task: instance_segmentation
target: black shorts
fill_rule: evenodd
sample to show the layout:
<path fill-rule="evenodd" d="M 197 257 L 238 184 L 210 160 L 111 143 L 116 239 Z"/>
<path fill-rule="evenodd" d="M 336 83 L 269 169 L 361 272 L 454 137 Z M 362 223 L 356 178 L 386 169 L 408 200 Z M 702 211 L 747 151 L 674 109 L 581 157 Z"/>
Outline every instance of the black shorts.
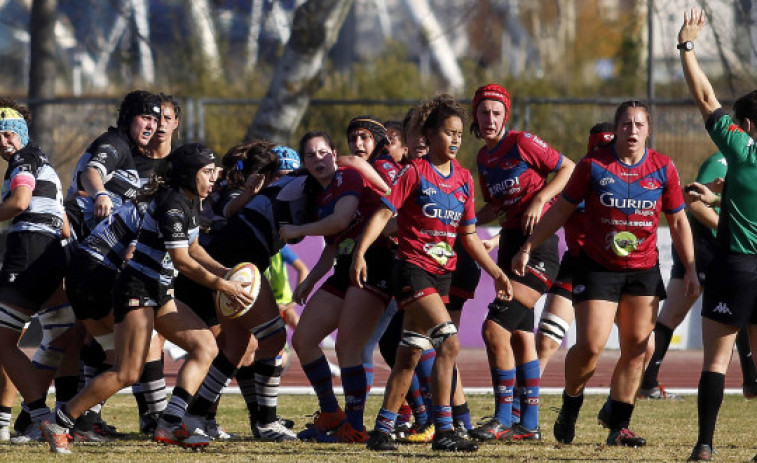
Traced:
<path fill-rule="evenodd" d="M 130 311 L 144 307 L 151 307 L 156 311 L 163 307 L 168 302 L 173 299 L 172 295 L 168 293 L 168 289 L 161 285 L 155 280 L 147 279 L 136 271 L 128 267 L 121 271 L 116 279 L 113 291 L 113 300 L 114 322 L 119 323 L 124 320 L 126 314 Z"/>
<path fill-rule="evenodd" d="M 394 254 L 390 248 L 374 246 L 366 250 L 365 258 L 367 269 L 367 280 L 362 287 L 388 303 L 392 296 L 392 292 L 390 284 L 390 278 L 394 262 Z M 353 254 L 346 254 L 338 256 L 333 274 L 322 284 L 321 289 L 344 300 L 347 289 L 351 286 L 350 271 Z"/>
<path fill-rule="evenodd" d="M 757 324 L 757 255 L 717 252 L 707 272 L 707 284 L 704 288 L 701 316 L 709 319 L 732 326 L 743 327 L 750 324 Z"/>
<path fill-rule="evenodd" d="M 450 301 L 448 305 L 448 310 L 454 311 L 461 310 L 466 300 L 474 298 L 476 289 L 479 283 L 481 275 L 481 267 L 470 255 L 465 249 L 460 239 L 455 242 L 454 250 L 457 256 L 457 261 L 455 270 L 451 273 L 451 283 L 449 293 Z"/>
<path fill-rule="evenodd" d="M 118 274 L 118 271 L 103 264 L 86 252 L 79 248 L 75 252 L 66 274 L 65 284 L 67 296 L 76 316 L 77 320 L 85 320 L 89 319 L 100 320 L 111 312 L 113 305 L 113 287 Z"/>
<path fill-rule="evenodd" d="M 646 269 L 622 271 L 612 271 L 601 266 L 582 253 L 578 258 L 573 284 L 573 298 L 574 303 L 590 300 L 604 300 L 618 303 L 623 295 L 644 296 L 657 296 L 660 300 L 665 299 L 666 295 L 664 284 L 660 272 L 659 265 Z"/>
<path fill-rule="evenodd" d="M 578 259 L 570 254 L 567 250 L 562 257 L 557 275 L 548 292 L 565 298 L 572 301 L 573 279 L 576 269 Z"/>
<path fill-rule="evenodd" d="M 554 235 L 550 236 L 544 243 L 531 251 L 524 276 L 517 276 L 512 271 L 512 260 L 527 238 L 520 230 L 508 230 L 502 229 L 500 237 L 497 262 L 499 266 L 513 282 L 517 282 L 529 287 L 543 294 L 550 288 L 558 272 L 559 266 L 558 237 Z"/>
<path fill-rule="evenodd" d="M 174 294 L 175 298 L 185 303 L 209 327 L 217 325 L 220 323 L 216 309 L 214 295 L 214 290 L 195 282 L 182 274 L 179 274 L 174 281 Z"/>
<path fill-rule="evenodd" d="M 697 274 L 700 284 L 704 286 L 706 279 L 707 270 L 714 258 L 718 244 L 712 239 L 695 239 L 694 244 L 695 262 Z M 671 253 L 673 262 L 670 279 L 683 279 L 685 274 L 685 269 L 681 260 L 676 251 L 674 246 L 671 246 Z"/>
<path fill-rule="evenodd" d="M 396 260 L 394 269 L 392 273 L 394 279 L 393 286 L 396 290 L 395 295 L 399 308 L 402 309 L 411 303 L 430 294 L 437 293 L 445 304 L 449 302 L 449 292 L 451 280 L 451 273 L 439 274 L 433 274 L 413 264 L 400 260 Z"/>
<path fill-rule="evenodd" d="M 65 275 L 67 265 L 70 246 L 69 242 L 58 237 L 38 232 L 29 232 L 21 231 L 7 234 L 6 250 L 0 274 L 0 301 L 34 312 L 38 311 L 60 285 Z"/>

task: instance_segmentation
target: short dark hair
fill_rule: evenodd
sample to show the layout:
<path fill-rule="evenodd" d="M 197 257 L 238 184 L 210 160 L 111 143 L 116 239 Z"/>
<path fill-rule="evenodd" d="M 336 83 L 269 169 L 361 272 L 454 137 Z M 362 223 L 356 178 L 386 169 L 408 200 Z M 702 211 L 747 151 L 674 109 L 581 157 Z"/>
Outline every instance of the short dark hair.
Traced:
<path fill-rule="evenodd" d="M 757 123 L 757 89 L 739 98 L 733 105 L 734 117 L 739 123 L 746 119 L 748 119 L 754 123 Z"/>

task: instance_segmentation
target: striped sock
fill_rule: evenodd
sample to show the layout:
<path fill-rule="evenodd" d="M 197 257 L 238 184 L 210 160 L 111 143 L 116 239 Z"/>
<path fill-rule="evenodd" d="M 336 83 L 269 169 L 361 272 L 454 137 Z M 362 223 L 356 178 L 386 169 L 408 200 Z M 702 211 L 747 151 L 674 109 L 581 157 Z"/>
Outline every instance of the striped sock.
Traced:
<path fill-rule="evenodd" d="M 176 385 L 173 390 L 171 397 L 161 417 L 161 418 L 170 423 L 175 424 L 180 423 L 184 416 L 189 403 L 192 399 L 192 395 L 184 389 Z"/>
<path fill-rule="evenodd" d="M 397 417 L 397 413 L 392 412 L 384 408 L 381 408 L 377 416 L 375 424 L 375 430 L 384 432 L 388 433 L 392 433 L 394 429 Z"/>
<path fill-rule="evenodd" d="M 276 420 L 279 389 L 282 371 L 282 357 L 279 355 L 275 357 L 267 359 L 257 359 L 255 365 L 255 378 L 258 407 L 258 421 L 261 423 L 270 423 Z"/>
<path fill-rule="evenodd" d="M 445 431 L 453 430 L 452 407 L 448 405 L 435 405 L 433 411 L 434 419 L 434 423 L 436 432 Z"/>
<path fill-rule="evenodd" d="M 302 366 L 302 367 L 309 381 L 313 387 L 318 399 L 320 410 L 324 412 L 334 412 L 338 410 L 339 406 L 335 395 L 333 389 L 331 374 L 326 356 L 323 356 L 308 364 Z"/>
<path fill-rule="evenodd" d="M 367 396 L 366 391 L 368 388 L 367 373 L 363 365 L 342 368 L 342 382 L 344 390 L 345 400 L 345 409 L 346 419 L 355 430 L 362 430 L 364 426 L 363 423 L 364 410 Z"/>
<path fill-rule="evenodd" d="M 533 430 L 537 428 L 539 417 L 540 391 L 540 368 L 538 359 L 537 359 L 516 367 L 518 379 L 518 383 L 523 386 L 523 394 L 521 398 L 521 423 L 523 427 Z"/>
<path fill-rule="evenodd" d="M 495 405 L 495 416 L 505 427 L 510 427 L 512 423 L 512 412 L 513 392 L 515 381 L 516 369 L 504 370 L 493 368 L 491 369 L 492 383 L 494 387 Z"/>

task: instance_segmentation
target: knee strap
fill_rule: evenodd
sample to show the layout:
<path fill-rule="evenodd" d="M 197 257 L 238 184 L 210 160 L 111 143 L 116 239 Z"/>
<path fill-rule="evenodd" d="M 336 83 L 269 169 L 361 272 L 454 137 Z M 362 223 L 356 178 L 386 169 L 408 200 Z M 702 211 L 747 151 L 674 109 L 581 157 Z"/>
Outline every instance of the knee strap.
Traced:
<path fill-rule="evenodd" d="M 274 318 L 255 327 L 250 330 L 254 337 L 259 341 L 261 341 L 267 338 L 285 330 L 285 323 L 282 317 L 279 315 Z"/>
<path fill-rule="evenodd" d="M 48 346 L 58 337 L 74 326 L 76 319 L 75 314 L 70 304 L 65 304 L 48 308 L 41 311 L 36 314 L 42 329 L 42 339 L 40 344 L 43 346 Z"/>
<path fill-rule="evenodd" d="M 568 331 L 570 326 L 568 322 L 556 315 L 551 313 L 543 313 L 538 328 L 540 333 L 554 340 L 559 344 L 561 344 Z"/>
<path fill-rule="evenodd" d="M 447 338 L 457 335 L 457 329 L 452 321 L 446 321 L 430 329 L 427 333 L 428 337 L 429 337 L 434 348 L 438 349 Z"/>
<path fill-rule="evenodd" d="M 113 350 L 115 346 L 114 341 L 115 334 L 113 333 L 103 335 L 94 337 L 97 342 L 101 346 L 104 351 Z"/>
<path fill-rule="evenodd" d="M 4 304 L 0 304 L 0 327 L 8 328 L 14 331 L 21 332 L 24 328 L 26 324 L 30 322 L 31 316 L 23 313 Z"/>
<path fill-rule="evenodd" d="M 403 330 L 402 338 L 399 344 L 401 346 L 418 349 L 422 351 L 432 348 L 432 344 L 431 339 L 427 336 L 413 331 L 407 330 Z"/>

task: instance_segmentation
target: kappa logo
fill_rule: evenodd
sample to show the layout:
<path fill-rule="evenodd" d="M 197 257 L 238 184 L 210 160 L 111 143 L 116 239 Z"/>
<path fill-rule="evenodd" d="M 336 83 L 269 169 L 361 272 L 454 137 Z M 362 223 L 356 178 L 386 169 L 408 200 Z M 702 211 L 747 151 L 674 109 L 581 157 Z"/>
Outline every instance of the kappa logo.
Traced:
<path fill-rule="evenodd" d="M 438 192 L 435 188 L 431 187 L 429 187 L 422 190 L 422 193 L 427 196 L 432 196 L 438 193 Z"/>
<path fill-rule="evenodd" d="M 542 272 L 546 272 L 545 264 L 542 260 L 535 265 L 534 264 L 533 268 Z"/>
<path fill-rule="evenodd" d="M 730 310 L 725 302 L 720 302 L 717 306 L 712 309 L 712 312 L 715 313 L 733 315 L 732 311 Z"/>
<path fill-rule="evenodd" d="M 584 291 L 585 293 L 586 287 L 583 285 L 576 285 L 575 287 L 574 285 L 573 292 L 575 294 L 582 294 Z"/>

